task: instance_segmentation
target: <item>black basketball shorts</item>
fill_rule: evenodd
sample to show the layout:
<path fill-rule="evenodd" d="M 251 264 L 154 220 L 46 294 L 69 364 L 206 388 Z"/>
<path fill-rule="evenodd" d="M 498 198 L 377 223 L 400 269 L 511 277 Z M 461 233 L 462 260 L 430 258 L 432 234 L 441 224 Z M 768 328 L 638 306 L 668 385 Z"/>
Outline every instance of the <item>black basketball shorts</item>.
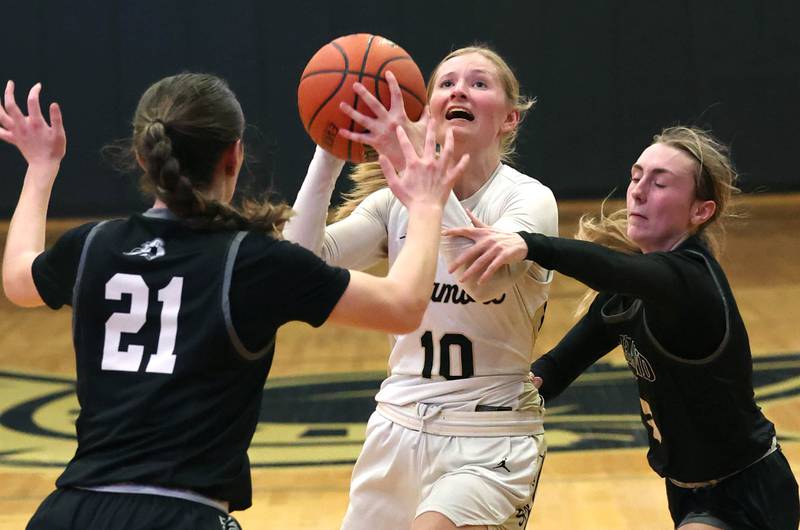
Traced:
<path fill-rule="evenodd" d="M 676 527 L 691 522 L 702 522 L 732 530 L 797 530 L 800 519 L 800 501 L 798 497 L 798 486 L 788 462 L 782 452 L 778 449 L 760 461 L 713 486 L 693 489 L 681 488 L 666 480 L 669 509 Z"/>
<path fill-rule="evenodd" d="M 231 516 L 210 506 L 182 499 L 157 495 L 99 492 L 68 488 L 54 490 L 41 504 L 27 526 L 27 530 L 90 530 L 241 530 L 238 522 Z"/>

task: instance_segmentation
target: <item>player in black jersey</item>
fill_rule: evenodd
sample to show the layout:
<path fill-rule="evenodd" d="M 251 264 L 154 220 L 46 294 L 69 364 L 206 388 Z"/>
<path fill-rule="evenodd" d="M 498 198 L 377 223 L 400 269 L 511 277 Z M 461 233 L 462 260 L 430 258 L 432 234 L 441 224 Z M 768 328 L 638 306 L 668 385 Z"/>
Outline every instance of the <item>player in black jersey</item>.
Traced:
<path fill-rule="evenodd" d="M 746 329 L 725 275 L 714 256 L 715 238 L 711 231 L 718 227 L 735 186 L 735 173 L 724 147 L 703 130 L 676 126 L 663 130 L 633 164 L 627 194 L 627 209 L 599 219 L 582 218 L 578 241 L 527 233 L 509 234 L 482 227 L 450 230 L 449 235 L 469 237 L 476 242 L 452 266 L 469 265 L 464 278 L 487 278 L 502 264 L 528 259 L 581 281 L 599 293 L 584 316 L 553 349 L 532 364 L 532 372 L 544 398 L 554 398 L 591 364 L 620 344 L 638 385 L 641 401 L 641 417 L 649 436 L 648 463 L 665 480 L 669 507 L 676 529 L 797 529 L 800 518 L 797 482 L 776 440 L 775 429 L 754 401 L 751 354 Z"/>
<path fill-rule="evenodd" d="M 257 424 L 264 383 L 271 364 L 277 327 L 288 321 L 300 320 L 316 326 L 328 321 L 400 333 L 416 329 L 426 308 L 434 276 L 443 203 L 467 159 L 452 164 L 452 134 L 437 155 L 431 127 L 421 158 L 399 130 L 408 164 L 402 179 L 383 161 L 395 194 L 408 208 L 410 216 L 406 246 L 385 279 L 329 266 L 306 249 L 280 239 L 280 228 L 291 212 L 287 206 L 250 202 L 240 210 L 229 205 L 243 158 L 244 117 L 238 101 L 225 82 L 211 75 L 186 73 L 162 79 L 144 93 L 135 112 L 131 154 L 144 171 L 143 184 L 155 196 L 154 208 L 128 218 L 87 224 L 68 231 L 47 252 L 44 248 L 47 203 L 67 143 L 58 105 L 51 104 L 49 126 L 39 107 L 40 84 L 30 89 L 26 117 L 15 103 L 13 82 L 8 83 L 0 113 L 0 139 L 16 146 L 29 164 L 23 187 L 8 233 L 2 271 L 5 294 L 19 306 L 72 306 L 80 414 L 76 423 L 78 448 L 53 491 L 30 521 L 28 528 L 199 529 L 239 528 L 229 511 L 246 509 L 252 502 L 247 450 Z"/>

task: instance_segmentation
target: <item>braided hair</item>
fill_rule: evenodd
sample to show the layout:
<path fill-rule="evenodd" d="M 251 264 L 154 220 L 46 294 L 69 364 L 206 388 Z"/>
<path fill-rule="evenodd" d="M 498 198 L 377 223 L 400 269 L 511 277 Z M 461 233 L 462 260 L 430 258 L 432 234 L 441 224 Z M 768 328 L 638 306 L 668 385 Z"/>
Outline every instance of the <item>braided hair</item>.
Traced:
<path fill-rule="evenodd" d="M 248 199 L 238 208 L 213 198 L 209 193 L 217 166 L 224 152 L 243 137 L 245 123 L 244 116 L 238 100 L 225 81 L 213 75 L 196 73 L 182 73 L 159 80 L 147 89 L 138 103 L 133 120 L 132 152 L 144 170 L 141 180 L 142 190 L 162 200 L 171 211 L 193 228 L 218 229 L 258 230 L 279 237 L 283 226 L 292 213 L 287 204 L 275 204 Z"/>

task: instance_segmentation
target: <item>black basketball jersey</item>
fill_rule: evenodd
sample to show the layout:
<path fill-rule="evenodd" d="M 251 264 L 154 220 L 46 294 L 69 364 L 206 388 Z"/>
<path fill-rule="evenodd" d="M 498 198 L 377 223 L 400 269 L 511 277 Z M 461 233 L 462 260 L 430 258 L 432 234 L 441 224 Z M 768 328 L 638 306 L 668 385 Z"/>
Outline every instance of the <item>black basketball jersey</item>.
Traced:
<path fill-rule="evenodd" d="M 262 391 L 271 362 L 277 325 L 294 318 L 318 325 L 325 320 L 346 287 L 349 276 L 346 271 L 329 267 L 309 252 L 287 242 L 244 232 L 199 232 L 190 229 L 169 215 L 157 212 L 80 228 L 66 235 L 33 263 L 34 278 L 42 297 L 52 308 L 71 301 L 58 298 L 72 292 L 74 342 L 78 376 L 77 393 L 81 408 L 77 423 L 78 451 L 57 482 L 57 486 L 89 486 L 127 482 L 186 489 L 229 502 L 231 510 L 244 509 L 251 504 L 250 466 L 246 452 L 259 419 Z M 243 241 L 247 241 L 247 256 L 239 256 Z M 250 330 L 245 338 L 236 329 Z M 271 299 L 268 292 L 283 294 Z"/>
<path fill-rule="evenodd" d="M 715 351 L 705 356 L 692 352 L 671 352 L 666 350 L 649 327 L 644 303 L 638 298 L 618 294 L 610 296 L 600 307 L 601 316 L 611 334 L 618 336 L 627 361 L 637 380 L 641 403 L 641 416 L 651 441 L 647 457 L 652 468 L 661 475 L 687 482 L 697 482 L 720 478 L 744 468 L 766 453 L 775 434 L 774 426 L 765 417 L 755 403 L 752 382 L 752 362 L 747 333 L 726 278 L 718 263 L 703 246 L 689 242 L 666 258 L 674 260 L 677 268 L 686 257 L 703 264 L 715 283 L 724 305 L 725 331 L 723 339 Z"/>

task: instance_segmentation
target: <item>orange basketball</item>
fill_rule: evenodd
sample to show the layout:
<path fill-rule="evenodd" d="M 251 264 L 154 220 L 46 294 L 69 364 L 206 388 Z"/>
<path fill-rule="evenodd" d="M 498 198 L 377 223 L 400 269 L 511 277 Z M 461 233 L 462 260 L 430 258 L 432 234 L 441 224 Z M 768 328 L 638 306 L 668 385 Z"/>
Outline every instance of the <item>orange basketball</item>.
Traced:
<path fill-rule="evenodd" d="M 356 132 L 365 130 L 339 109 L 339 102 L 344 101 L 360 112 L 370 116 L 375 116 L 351 87 L 358 80 L 386 106 L 390 106 L 390 93 L 384 74 L 390 69 L 397 79 L 401 89 L 406 113 L 413 120 L 417 120 L 420 116 L 426 101 L 426 90 L 422 74 L 410 56 L 399 46 L 384 37 L 368 34 L 353 34 L 338 38 L 322 47 L 311 59 L 303 72 L 298 89 L 298 105 L 302 123 L 314 142 L 337 157 L 354 162 L 375 158 L 366 153 L 363 144 L 349 141 L 338 135 L 338 131 L 344 128 Z"/>

